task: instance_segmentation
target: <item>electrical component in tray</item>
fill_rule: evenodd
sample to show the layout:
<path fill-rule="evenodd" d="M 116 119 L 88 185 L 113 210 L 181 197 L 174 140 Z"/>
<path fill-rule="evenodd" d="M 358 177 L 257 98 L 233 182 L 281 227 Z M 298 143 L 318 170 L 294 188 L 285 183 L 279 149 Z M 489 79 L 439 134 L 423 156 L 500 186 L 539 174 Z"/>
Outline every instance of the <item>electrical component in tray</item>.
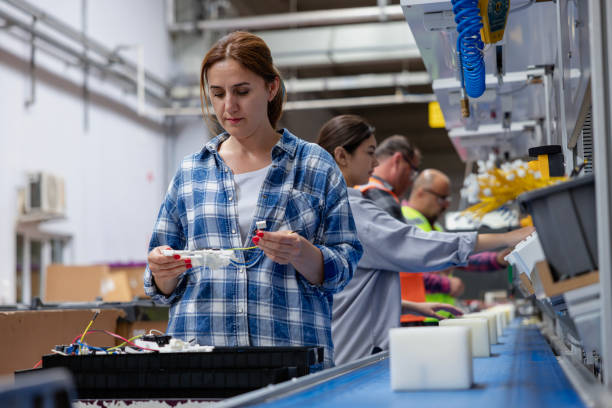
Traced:
<path fill-rule="evenodd" d="M 200 250 L 162 250 L 162 254 L 166 256 L 179 255 L 184 259 L 191 259 L 192 263 L 192 266 L 197 267 L 206 266 L 212 269 L 228 266 L 232 261 L 234 257 L 234 252 L 230 249 L 226 250 L 218 249 L 202 249 Z"/>

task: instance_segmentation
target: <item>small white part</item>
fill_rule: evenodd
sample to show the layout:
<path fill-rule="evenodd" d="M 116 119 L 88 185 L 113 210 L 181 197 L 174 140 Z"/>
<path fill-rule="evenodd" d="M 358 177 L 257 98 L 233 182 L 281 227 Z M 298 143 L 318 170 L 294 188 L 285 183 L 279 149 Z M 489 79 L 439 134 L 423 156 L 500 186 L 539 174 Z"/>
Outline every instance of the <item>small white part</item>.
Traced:
<path fill-rule="evenodd" d="M 390 358 L 391 388 L 395 391 L 445 389 L 467 389 L 471 387 L 473 380 L 473 365 L 471 350 L 470 330 L 466 327 L 454 327 L 395 328 L 390 330 Z"/>
<path fill-rule="evenodd" d="M 540 299 L 546 297 L 535 271 L 535 266 L 537 262 L 545 260 L 545 256 L 539 240 L 537 232 L 534 232 L 517 244 L 512 252 L 505 257 L 505 260 L 511 264 L 516 271 L 515 276 L 519 276 L 523 273 L 533 281 L 536 298 Z M 513 316 L 513 312 L 511 308 L 511 316 Z"/>
<path fill-rule="evenodd" d="M 198 344 L 194 344 L 175 338 L 171 338 L 169 344 L 163 346 L 159 346 L 156 342 L 143 341 L 142 339 L 137 339 L 133 342 L 139 346 L 159 351 L 160 353 L 181 352 L 210 352 L 214 350 L 214 346 L 202 346 Z"/>
<path fill-rule="evenodd" d="M 217 269 L 229 265 L 232 259 L 234 259 L 234 253 L 232 250 L 210 249 L 204 249 L 200 250 L 162 250 L 162 254 L 166 256 L 172 256 L 176 254 L 180 255 L 182 259 L 191 259 L 192 266 L 195 267 L 205 266 L 211 269 Z"/>
<path fill-rule="evenodd" d="M 490 357 L 490 347 L 488 326 L 488 322 L 486 318 L 466 318 L 462 319 L 446 319 L 439 322 L 439 326 L 461 326 L 470 328 L 471 340 L 472 357 Z"/>
<path fill-rule="evenodd" d="M 257 221 L 256 223 L 256 227 L 258 230 L 262 230 L 266 229 L 267 225 L 266 221 L 264 220 L 260 221 Z"/>

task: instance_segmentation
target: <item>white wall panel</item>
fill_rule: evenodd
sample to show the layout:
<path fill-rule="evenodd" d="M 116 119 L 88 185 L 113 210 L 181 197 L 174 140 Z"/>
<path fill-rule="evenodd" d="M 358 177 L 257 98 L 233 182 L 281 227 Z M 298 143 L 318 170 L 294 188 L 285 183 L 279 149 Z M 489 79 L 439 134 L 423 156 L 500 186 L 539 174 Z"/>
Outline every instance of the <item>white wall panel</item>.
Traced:
<path fill-rule="evenodd" d="M 12 303 L 15 299 L 15 225 L 17 218 L 17 189 L 23 182 L 26 171 L 47 171 L 62 176 L 65 182 L 67 219 L 45 223 L 41 228 L 48 231 L 71 234 L 73 238 L 72 262 L 80 264 L 139 261 L 145 261 L 151 231 L 167 184 L 170 144 L 161 122 L 138 117 L 134 111 L 136 99 L 102 80 L 91 79 L 93 92 L 89 109 L 89 128 L 85 129 L 81 91 L 82 74 L 78 68 L 68 67 L 41 56 L 38 62 L 49 70 L 42 70 L 37 79 L 35 104 L 26 110 L 23 102 L 29 93 L 28 46 L 0 32 L 0 193 L 0 244 L 6 255 L 0 269 L 0 303 Z M 171 59 L 169 42 L 166 33 L 163 0 L 144 0 L 132 1 L 106 0 L 102 2 L 89 1 L 89 35 L 109 47 L 121 44 L 144 44 L 147 69 L 164 79 L 168 78 Z M 81 0 L 55 0 L 51 2 L 39 0 L 32 3 L 77 28 L 81 26 Z M 135 61 L 135 56 L 126 51 L 125 56 Z"/>

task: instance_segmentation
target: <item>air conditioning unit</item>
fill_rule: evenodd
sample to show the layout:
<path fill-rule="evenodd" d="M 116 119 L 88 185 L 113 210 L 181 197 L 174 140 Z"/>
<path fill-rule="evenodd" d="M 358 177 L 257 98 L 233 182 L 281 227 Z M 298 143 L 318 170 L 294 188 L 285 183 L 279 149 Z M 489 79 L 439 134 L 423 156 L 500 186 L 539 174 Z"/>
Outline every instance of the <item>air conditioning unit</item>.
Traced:
<path fill-rule="evenodd" d="M 64 215 L 65 211 L 64 183 L 63 178 L 44 172 L 35 172 L 28 174 L 28 181 L 25 190 L 25 200 L 24 211 L 26 215 L 40 214 L 43 215 L 56 215 L 60 216 Z"/>

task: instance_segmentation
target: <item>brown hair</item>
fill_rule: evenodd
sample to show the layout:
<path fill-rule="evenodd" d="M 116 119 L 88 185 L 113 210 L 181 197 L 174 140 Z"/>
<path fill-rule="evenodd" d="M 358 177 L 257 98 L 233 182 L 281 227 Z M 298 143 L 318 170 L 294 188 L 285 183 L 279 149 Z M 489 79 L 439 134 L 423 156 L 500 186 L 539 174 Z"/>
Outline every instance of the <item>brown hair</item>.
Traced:
<path fill-rule="evenodd" d="M 268 119 L 274 129 L 282 114 L 282 110 L 285 97 L 285 88 L 279 72 L 274 66 L 270 50 L 264 41 L 260 37 L 247 32 L 237 31 L 224 36 L 215 43 L 205 56 L 201 64 L 200 77 L 200 94 L 204 119 L 208 122 L 209 113 L 208 109 L 207 80 L 207 71 L 216 63 L 231 58 L 242 64 L 246 68 L 263 78 L 267 84 L 278 77 L 280 82 L 280 88 L 272 101 L 268 102 Z"/>
<path fill-rule="evenodd" d="M 356 115 L 340 115 L 331 119 L 323 125 L 319 132 L 317 143 L 333 156 L 335 148 L 339 146 L 344 148 L 347 152 L 352 153 L 365 140 L 375 133 L 375 128 L 372 126 L 361 117 Z"/>

